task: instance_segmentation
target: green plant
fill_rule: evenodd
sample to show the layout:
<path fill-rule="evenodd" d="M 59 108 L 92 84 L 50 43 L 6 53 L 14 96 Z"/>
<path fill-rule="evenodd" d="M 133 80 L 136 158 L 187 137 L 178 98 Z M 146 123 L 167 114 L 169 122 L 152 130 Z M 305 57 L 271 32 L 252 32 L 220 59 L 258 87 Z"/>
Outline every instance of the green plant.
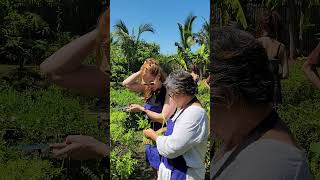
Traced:
<path fill-rule="evenodd" d="M 138 162 L 138 161 L 132 158 L 132 154 L 130 151 L 125 153 L 126 154 L 121 154 L 121 150 L 117 149 L 114 149 L 111 153 L 111 160 L 110 158 L 111 166 L 111 178 L 114 179 L 128 179 L 133 172 Z"/>
<path fill-rule="evenodd" d="M 80 170 L 80 167 L 76 168 L 74 161 L 70 166 L 70 160 L 64 161 L 59 161 L 52 159 L 46 160 L 45 155 L 42 160 L 36 154 L 26 154 L 18 151 L 12 147 L 21 144 L 50 143 L 62 142 L 66 135 L 77 134 L 81 134 L 93 136 L 101 141 L 105 142 L 105 135 L 103 127 L 99 126 L 97 117 L 89 113 L 88 105 L 84 102 L 91 103 L 91 101 L 84 101 L 76 96 L 66 96 L 67 93 L 56 87 L 34 91 L 35 90 L 27 90 L 20 92 L 8 87 L 0 90 L 0 136 L 0 164 L 4 164 L 0 169 L 2 169 L 1 177 L 16 179 L 21 179 L 22 175 L 29 179 L 61 179 L 69 177 L 75 177 L 82 178 L 81 174 L 74 173 Z M 80 164 L 96 171 L 94 172 L 102 173 L 102 171 L 94 168 L 98 167 L 96 162 L 90 162 L 84 161 Z M 30 175 L 26 170 L 31 171 L 35 171 L 36 175 Z M 17 176 L 13 176 L 11 172 L 16 172 Z M 35 162 L 29 166 L 28 162 Z"/>
<path fill-rule="evenodd" d="M 146 129 L 150 128 L 150 124 L 148 120 L 142 117 L 142 118 L 139 119 L 138 124 L 138 126 L 139 124 L 138 129 Z"/>
<path fill-rule="evenodd" d="M 50 88 L 44 92 L 44 90 L 36 92 L 28 91 L 22 93 L 12 90 L 8 90 L 0 92 L 1 94 L 0 103 L 1 101 L 0 112 L 7 112 L 1 115 L 3 121 L 7 123 L 0 125 L 1 129 L 8 129 L 13 128 L 22 133 L 24 143 L 45 143 L 49 141 L 57 142 L 62 141 L 64 136 L 70 134 L 90 134 L 100 138 L 103 137 L 103 129 L 98 127 L 97 120 L 88 114 L 83 112 L 89 112 L 87 108 L 80 105 L 79 100 L 64 97 L 59 89 L 55 88 Z"/>
<path fill-rule="evenodd" d="M 127 55 L 126 54 L 127 52 L 123 48 L 123 46 L 129 46 L 126 44 L 121 44 L 124 42 L 117 42 L 111 43 L 111 61 L 112 69 L 111 67 L 112 74 L 111 81 L 116 82 L 120 82 L 122 81 L 133 72 L 136 72 L 140 67 L 143 63 L 145 59 L 152 57 L 157 59 L 157 57 L 161 55 L 159 54 L 160 48 L 158 44 L 145 42 L 144 40 L 139 40 L 139 43 L 136 44 L 136 48 L 134 51 L 136 58 L 135 56 L 134 62 L 130 62 L 130 70 L 128 67 L 129 61 L 131 61 L 134 59 L 128 59 Z M 125 47 L 128 48 L 133 48 L 131 47 Z"/>
<path fill-rule="evenodd" d="M 199 85 L 198 86 L 198 92 L 197 96 L 201 103 L 203 107 L 208 113 L 209 116 L 210 108 L 210 95 L 209 91 L 210 91 L 206 85 L 205 85 L 204 81 L 200 81 Z"/>
<path fill-rule="evenodd" d="M 47 160 L 35 159 L 28 159 L 22 158 L 24 159 L 11 160 L 0 164 L 0 171 L 1 177 L 3 177 L 7 180 L 23 179 L 42 180 L 47 180 L 57 178 L 59 177 L 60 171 L 58 168 L 54 168 L 51 163 Z"/>
<path fill-rule="evenodd" d="M 319 176 L 320 174 L 318 170 L 320 169 L 320 144 L 319 142 L 317 143 L 311 143 L 310 146 L 310 153 L 311 159 L 310 166 L 312 171 L 316 173 L 316 174 L 314 175 Z"/>
<path fill-rule="evenodd" d="M 40 60 L 45 58 L 44 56 L 46 51 L 48 47 L 48 42 L 44 37 L 51 33 L 49 26 L 42 18 L 42 17 L 34 13 L 28 12 L 20 12 L 16 10 L 10 5 L 8 5 L 6 16 L 4 17 L 0 27 L 0 34 L 2 38 L 0 39 L 1 47 L 0 52 L 0 57 L 4 59 L 11 60 L 10 64 L 11 63 L 15 64 L 19 64 L 20 69 L 23 69 L 26 62 L 33 63 Z"/>
<path fill-rule="evenodd" d="M 218 1 L 214 1 L 213 7 L 219 7 L 216 9 L 218 13 L 218 15 L 219 16 L 215 17 L 214 22 L 220 26 L 227 25 L 232 18 L 233 17 L 235 17 L 235 20 L 241 24 L 244 29 L 246 29 L 248 26 L 247 20 L 243 9 L 242 2 L 241 0 L 216 0 Z"/>
<path fill-rule="evenodd" d="M 95 174 L 87 167 L 81 166 L 81 169 L 84 174 L 89 178 L 92 180 L 99 180 L 100 178 Z"/>
<path fill-rule="evenodd" d="M 189 68 L 192 62 L 192 58 L 189 57 L 189 56 L 191 52 L 191 48 L 196 42 L 196 32 L 195 34 L 192 30 L 193 28 L 193 24 L 197 17 L 192 14 L 189 14 L 185 20 L 185 21 L 183 25 L 179 23 L 178 24 L 179 31 L 180 35 L 180 42 L 175 42 L 175 46 L 177 46 L 178 61 L 182 67 L 183 68 L 186 70 Z"/>
<path fill-rule="evenodd" d="M 148 32 L 154 33 L 155 31 L 151 23 L 143 24 L 139 25 L 137 34 L 135 34 L 134 29 L 135 28 L 132 28 L 132 32 L 130 33 L 127 26 L 125 24 L 122 20 L 119 20 L 114 26 L 115 30 L 114 34 L 116 38 L 116 42 L 120 44 L 122 50 L 127 60 L 127 68 L 128 72 L 135 72 L 139 69 L 140 65 L 137 60 L 140 56 L 138 54 L 138 50 L 140 49 L 139 44 L 141 43 L 141 39 L 140 38 L 143 33 Z"/>
<path fill-rule="evenodd" d="M 286 122 L 295 138 L 296 138 L 299 144 L 305 151 L 311 167 L 312 172 L 316 175 L 319 170 L 319 161 L 316 150 L 318 145 L 314 144 L 319 141 L 320 135 L 320 112 L 318 111 L 320 104 L 318 100 L 320 97 L 320 92 L 314 88 L 312 84 L 306 79 L 301 69 L 302 65 L 304 61 L 302 59 L 298 59 L 294 65 L 290 66 L 290 75 L 289 79 L 282 82 L 282 86 L 284 102 L 279 109 L 279 113 L 281 118 Z"/>

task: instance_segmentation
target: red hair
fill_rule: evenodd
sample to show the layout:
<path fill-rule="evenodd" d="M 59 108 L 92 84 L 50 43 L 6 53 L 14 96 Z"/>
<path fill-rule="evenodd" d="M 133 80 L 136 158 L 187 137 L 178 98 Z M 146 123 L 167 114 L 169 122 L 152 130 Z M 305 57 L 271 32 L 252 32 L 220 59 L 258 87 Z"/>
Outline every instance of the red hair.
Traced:
<path fill-rule="evenodd" d="M 140 69 L 141 73 L 141 80 L 143 76 L 148 73 L 154 77 L 159 76 L 160 76 L 160 80 L 162 83 L 164 82 L 166 77 L 164 72 L 163 71 L 161 67 L 156 61 L 154 58 L 147 58 L 144 63 L 141 67 Z M 152 92 L 148 86 L 146 86 L 144 90 L 144 97 L 145 101 L 151 97 L 152 96 Z"/>

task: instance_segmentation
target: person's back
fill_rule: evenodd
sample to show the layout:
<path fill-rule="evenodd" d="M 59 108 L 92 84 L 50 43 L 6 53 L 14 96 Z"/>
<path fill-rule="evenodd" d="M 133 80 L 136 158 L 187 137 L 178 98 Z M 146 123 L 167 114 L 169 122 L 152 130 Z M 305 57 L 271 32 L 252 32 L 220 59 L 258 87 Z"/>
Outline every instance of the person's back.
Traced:
<path fill-rule="evenodd" d="M 281 58 L 280 54 L 281 55 L 283 55 L 285 51 L 285 45 L 277 40 L 267 36 L 263 36 L 259 38 L 258 37 L 258 41 L 260 41 L 265 49 L 269 59 L 274 58 Z"/>
<path fill-rule="evenodd" d="M 279 68 L 279 74 L 281 79 L 287 79 L 289 74 L 288 69 L 288 60 L 287 55 L 286 48 L 284 44 L 277 40 L 279 34 L 281 30 L 281 18 L 279 14 L 277 12 L 273 11 L 267 11 L 261 18 L 259 23 L 258 34 L 258 41 L 261 42 L 262 46 L 265 48 L 267 55 L 270 60 L 274 59 L 279 60 L 280 67 Z"/>
<path fill-rule="evenodd" d="M 281 79 L 288 79 L 288 60 L 285 45 L 277 40 L 277 37 L 280 31 L 281 27 L 280 18 L 279 14 L 273 11 L 267 11 L 261 18 L 258 31 L 259 35 L 258 41 L 261 43 L 265 50 L 269 60 L 269 67 L 273 74 L 274 84 L 273 93 L 274 93 L 273 100 L 273 104 L 275 108 L 282 103 L 281 83 L 280 82 Z"/>

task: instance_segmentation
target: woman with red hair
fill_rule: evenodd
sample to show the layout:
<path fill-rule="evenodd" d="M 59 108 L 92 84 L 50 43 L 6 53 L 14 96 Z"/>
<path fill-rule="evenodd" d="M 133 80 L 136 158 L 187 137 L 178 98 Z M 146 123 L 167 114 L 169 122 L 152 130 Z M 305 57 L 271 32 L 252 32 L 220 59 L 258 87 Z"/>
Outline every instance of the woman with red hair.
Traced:
<path fill-rule="evenodd" d="M 169 96 L 163 83 L 166 78 L 166 76 L 161 67 L 154 58 L 148 58 L 141 67 L 139 71 L 131 75 L 123 81 L 123 85 L 127 88 L 133 91 L 143 93 L 145 102 L 143 106 L 136 104 L 132 104 L 126 109 L 130 112 L 144 112 L 151 123 L 151 128 L 155 131 L 159 130 L 163 125 L 173 114 L 176 108 L 176 104 L 174 102 Z M 159 153 L 156 147 L 152 145 L 146 144 L 145 147 L 146 156 L 146 160 L 153 169 L 155 173 L 155 177 L 157 177 L 157 171 L 161 162 Z"/>

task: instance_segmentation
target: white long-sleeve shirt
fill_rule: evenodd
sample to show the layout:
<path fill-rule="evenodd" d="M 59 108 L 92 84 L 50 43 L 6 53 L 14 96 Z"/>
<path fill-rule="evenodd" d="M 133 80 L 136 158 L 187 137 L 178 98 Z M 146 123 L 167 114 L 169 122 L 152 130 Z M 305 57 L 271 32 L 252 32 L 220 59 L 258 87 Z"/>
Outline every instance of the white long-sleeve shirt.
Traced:
<path fill-rule="evenodd" d="M 207 149 L 207 143 L 209 130 L 208 125 L 208 117 L 206 111 L 202 108 L 198 106 L 189 106 L 176 120 L 176 118 L 180 113 L 181 110 L 177 112 L 172 119 L 175 123 L 172 134 L 168 136 L 159 136 L 156 141 L 158 150 L 161 155 L 170 159 L 175 158 L 181 155 L 183 156 L 185 160 L 188 167 L 187 175 L 187 179 L 194 179 L 199 180 L 204 179 L 205 173 L 205 167 L 204 162 Z M 161 163 L 159 171 L 159 179 L 167 179 L 167 177 L 161 177 L 161 172 L 168 171 L 162 169 L 166 167 Z"/>

